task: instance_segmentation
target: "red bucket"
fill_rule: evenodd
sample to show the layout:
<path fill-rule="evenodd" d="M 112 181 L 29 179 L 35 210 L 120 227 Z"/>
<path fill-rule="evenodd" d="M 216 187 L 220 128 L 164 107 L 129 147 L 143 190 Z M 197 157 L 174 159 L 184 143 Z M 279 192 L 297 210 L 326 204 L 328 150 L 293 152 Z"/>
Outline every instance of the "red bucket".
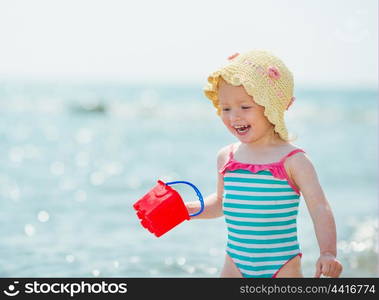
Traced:
<path fill-rule="evenodd" d="M 159 237 L 185 220 L 189 220 L 191 216 L 199 215 L 204 209 L 204 205 L 203 198 L 199 190 L 191 183 L 184 181 L 180 181 L 165 183 L 158 179 L 158 183 L 146 194 L 133 205 L 138 217 L 141 221 L 142 226 L 147 229 L 156 236 Z M 199 212 L 189 215 L 186 207 L 179 193 L 168 185 L 173 184 L 181 183 L 187 184 L 194 188 L 199 198 L 201 205 Z"/>

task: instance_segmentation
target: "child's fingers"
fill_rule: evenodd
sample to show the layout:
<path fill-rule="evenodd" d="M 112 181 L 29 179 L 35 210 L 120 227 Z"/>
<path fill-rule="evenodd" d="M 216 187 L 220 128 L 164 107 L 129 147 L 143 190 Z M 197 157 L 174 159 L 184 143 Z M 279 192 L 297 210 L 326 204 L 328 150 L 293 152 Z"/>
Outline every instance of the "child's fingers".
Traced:
<path fill-rule="evenodd" d="M 326 275 L 326 276 L 331 277 L 336 277 L 337 271 L 336 264 L 333 263 L 329 265 L 329 269 L 327 274 Z"/>
<path fill-rule="evenodd" d="M 318 278 L 320 277 L 322 272 L 321 271 L 321 264 L 322 263 L 318 262 L 316 264 L 316 272 L 314 277 Z"/>
<path fill-rule="evenodd" d="M 341 273 L 342 269 L 342 265 L 338 263 L 335 263 L 333 266 L 333 267 L 331 271 L 331 277 L 335 277 L 333 278 L 339 277 L 339 276 Z"/>
<path fill-rule="evenodd" d="M 343 268 L 342 264 L 338 264 L 338 269 L 337 267 L 338 273 L 337 277 L 338 276 L 340 276 L 341 272 L 342 274 Z"/>
<path fill-rule="evenodd" d="M 331 277 L 336 278 L 338 278 L 340 274 L 340 271 L 339 273 L 336 269 L 334 273 Z"/>
<path fill-rule="evenodd" d="M 323 264 L 321 271 L 325 276 L 330 276 L 330 264 Z"/>
<path fill-rule="evenodd" d="M 328 269 L 327 273 L 323 273 L 327 276 L 335 278 L 339 276 L 342 270 L 342 265 L 340 263 L 336 262 L 333 263 L 329 265 L 329 271 Z"/>

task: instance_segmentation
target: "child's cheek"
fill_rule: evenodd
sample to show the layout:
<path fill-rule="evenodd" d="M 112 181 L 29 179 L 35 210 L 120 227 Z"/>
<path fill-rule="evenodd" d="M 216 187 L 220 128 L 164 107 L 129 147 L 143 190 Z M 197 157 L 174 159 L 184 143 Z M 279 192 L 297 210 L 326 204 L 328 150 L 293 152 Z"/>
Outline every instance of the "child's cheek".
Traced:
<path fill-rule="evenodd" d="M 222 121 L 225 126 L 228 130 L 232 131 L 233 127 L 232 129 L 231 123 L 227 117 L 223 117 L 225 118 L 222 118 Z"/>
<path fill-rule="evenodd" d="M 222 114 L 221 114 L 220 118 L 221 116 L 221 120 L 226 127 L 228 123 L 228 122 L 226 117 Z"/>
<path fill-rule="evenodd" d="M 222 124 L 223 122 L 226 127 L 230 127 L 230 125 L 227 119 L 222 119 Z"/>

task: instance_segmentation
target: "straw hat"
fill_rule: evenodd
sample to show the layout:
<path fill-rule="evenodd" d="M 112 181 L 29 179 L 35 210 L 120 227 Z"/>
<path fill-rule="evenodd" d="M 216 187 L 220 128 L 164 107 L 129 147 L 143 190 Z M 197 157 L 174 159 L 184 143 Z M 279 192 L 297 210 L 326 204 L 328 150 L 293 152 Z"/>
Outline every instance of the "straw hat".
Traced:
<path fill-rule="evenodd" d="M 208 78 L 208 83 L 204 90 L 206 97 L 210 99 L 217 110 L 218 116 L 221 113 L 219 105 L 218 92 L 218 86 L 221 77 L 228 83 L 234 86 L 243 86 L 248 94 L 253 97 L 254 101 L 258 104 L 265 107 L 264 114 L 270 122 L 274 125 L 274 129 L 284 141 L 289 141 L 288 132 L 285 124 L 284 113 L 295 99 L 293 96 L 293 75 L 280 59 L 276 57 L 268 51 L 260 50 L 255 50 L 242 54 L 235 54 L 229 57 L 229 63 L 225 66 L 211 74 Z"/>

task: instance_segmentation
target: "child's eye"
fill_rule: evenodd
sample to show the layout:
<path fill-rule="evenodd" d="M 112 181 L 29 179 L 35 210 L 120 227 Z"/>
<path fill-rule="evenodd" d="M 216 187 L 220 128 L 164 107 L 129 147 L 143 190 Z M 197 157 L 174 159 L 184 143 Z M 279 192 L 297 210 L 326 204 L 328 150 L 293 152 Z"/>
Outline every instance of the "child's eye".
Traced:
<path fill-rule="evenodd" d="M 252 107 L 250 106 L 243 106 L 240 108 L 245 109 L 250 109 Z"/>
<path fill-rule="evenodd" d="M 224 108 L 221 110 L 225 112 L 231 110 L 228 108 Z"/>

